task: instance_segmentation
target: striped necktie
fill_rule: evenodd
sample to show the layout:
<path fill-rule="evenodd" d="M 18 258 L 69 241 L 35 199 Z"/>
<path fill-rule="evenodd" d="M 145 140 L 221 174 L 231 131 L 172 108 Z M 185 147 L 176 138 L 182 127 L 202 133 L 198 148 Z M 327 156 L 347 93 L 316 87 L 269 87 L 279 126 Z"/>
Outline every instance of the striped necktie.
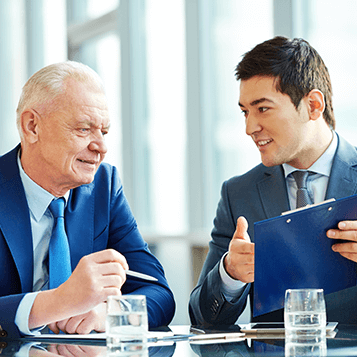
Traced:
<path fill-rule="evenodd" d="M 63 197 L 58 199 L 54 199 L 50 204 L 49 208 L 54 218 L 54 224 L 49 245 L 49 289 L 53 289 L 56 288 L 67 280 L 71 274 L 71 266 L 69 245 L 67 236 L 65 231 L 64 220 L 64 213 L 65 201 Z"/>
<path fill-rule="evenodd" d="M 307 189 L 307 179 L 310 173 L 309 171 L 294 171 L 292 174 L 296 182 L 298 189 L 297 188 L 296 199 L 296 208 L 304 207 L 305 206 L 309 204 L 312 204 L 313 202 L 311 198 Z"/>

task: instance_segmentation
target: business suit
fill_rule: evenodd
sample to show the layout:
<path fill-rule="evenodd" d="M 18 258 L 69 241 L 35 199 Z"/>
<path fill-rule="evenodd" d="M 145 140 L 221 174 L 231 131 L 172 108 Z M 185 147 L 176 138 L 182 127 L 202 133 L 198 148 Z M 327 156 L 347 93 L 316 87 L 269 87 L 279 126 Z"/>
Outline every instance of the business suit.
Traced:
<path fill-rule="evenodd" d="M 79 261 L 83 256 L 108 248 L 112 248 L 124 255 L 129 265 L 130 269 L 154 276 L 158 279 L 157 283 L 147 282 L 129 277 L 121 289 L 123 294 L 133 293 L 146 295 L 150 327 L 169 324 L 173 316 L 175 306 L 172 292 L 169 288 L 161 265 L 148 249 L 147 245 L 142 238 L 123 192 L 123 188 L 115 168 L 107 164 L 101 164 L 92 183 L 71 190 L 65 212 L 65 222 L 70 248 L 72 271 L 76 267 Z M 0 158 L 0 261 L 3 269 L 0 278 L 0 326 L 11 336 L 18 336 L 19 332 L 14 323 L 17 308 L 24 294 L 32 291 L 33 281 L 33 250 L 30 217 L 24 190 L 19 174 L 17 159 L 19 146 Z"/>
<path fill-rule="evenodd" d="M 254 284 L 247 284 L 241 296 L 236 301 L 230 302 L 226 301 L 221 290 L 221 279 L 219 273 L 219 263 L 223 255 L 228 251 L 228 247 L 235 230 L 237 218 L 243 214 L 249 223 L 248 234 L 254 242 L 254 222 L 278 216 L 283 212 L 290 209 L 286 183 L 282 166 L 266 167 L 260 164 L 242 176 L 233 177 L 222 185 L 221 199 L 218 205 L 212 236 L 209 246 L 210 248 L 197 285 L 191 294 L 189 306 L 190 315 L 192 324 L 216 325 L 227 323 L 234 323 L 243 311 L 245 307 L 248 294 L 253 302 L 253 294 Z M 325 199 L 334 198 L 338 199 L 357 193 L 357 150 L 338 135 L 338 145 L 331 169 L 331 173 Z M 343 291 L 326 296 L 327 313 L 329 321 L 337 321 L 341 323 L 357 323 L 357 286 Z M 259 321 L 283 321 L 283 310 L 278 310 L 252 319 Z"/>

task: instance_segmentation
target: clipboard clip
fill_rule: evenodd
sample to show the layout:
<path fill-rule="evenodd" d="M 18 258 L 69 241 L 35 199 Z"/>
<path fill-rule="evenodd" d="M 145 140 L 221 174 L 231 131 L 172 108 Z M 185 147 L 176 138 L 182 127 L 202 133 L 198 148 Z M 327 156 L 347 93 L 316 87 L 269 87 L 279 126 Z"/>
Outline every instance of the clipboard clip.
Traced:
<path fill-rule="evenodd" d="M 331 199 L 326 200 L 319 203 L 312 204 L 310 205 L 306 205 L 306 206 L 291 210 L 287 211 L 281 213 L 282 216 L 285 215 L 292 213 L 293 213 L 307 209 L 317 206 L 336 201 L 335 198 L 331 198 Z"/>

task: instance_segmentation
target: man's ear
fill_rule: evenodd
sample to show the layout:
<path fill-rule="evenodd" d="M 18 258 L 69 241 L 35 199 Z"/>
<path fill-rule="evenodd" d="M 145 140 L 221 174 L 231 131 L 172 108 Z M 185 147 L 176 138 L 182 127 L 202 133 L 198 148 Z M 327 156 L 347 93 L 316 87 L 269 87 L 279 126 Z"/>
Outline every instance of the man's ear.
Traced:
<path fill-rule="evenodd" d="M 307 95 L 308 104 L 309 108 L 310 119 L 315 120 L 322 116 L 325 109 L 325 101 L 323 93 L 320 90 L 316 89 L 312 89 Z"/>
<path fill-rule="evenodd" d="M 25 140 L 29 143 L 35 143 L 38 139 L 38 126 L 40 118 L 37 112 L 31 109 L 24 111 L 21 115 L 21 127 L 23 136 Z"/>

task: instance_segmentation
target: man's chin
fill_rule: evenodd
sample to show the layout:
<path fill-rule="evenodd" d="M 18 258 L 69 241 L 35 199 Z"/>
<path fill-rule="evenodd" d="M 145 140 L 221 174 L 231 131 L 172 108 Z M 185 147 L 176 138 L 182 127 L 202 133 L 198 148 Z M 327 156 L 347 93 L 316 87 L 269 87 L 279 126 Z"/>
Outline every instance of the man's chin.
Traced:
<path fill-rule="evenodd" d="M 265 156 L 265 158 L 261 157 L 262 164 L 267 167 L 271 167 L 279 165 L 283 164 L 282 163 L 282 162 L 270 158 L 266 158 Z"/>
<path fill-rule="evenodd" d="M 74 177 L 75 179 L 79 185 L 89 184 L 89 183 L 93 182 L 95 175 L 97 171 L 97 168 L 89 170 L 78 169 L 73 171 Z"/>
<path fill-rule="evenodd" d="M 94 179 L 94 175 L 83 175 L 79 178 L 78 176 L 76 182 L 76 187 L 77 187 L 88 184 L 92 183 Z"/>
<path fill-rule="evenodd" d="M 87 178 L 83 180 L 82 185 L 88 184 L 92 183 L 94 179 L 94 175 L 89 178 Z"/>

